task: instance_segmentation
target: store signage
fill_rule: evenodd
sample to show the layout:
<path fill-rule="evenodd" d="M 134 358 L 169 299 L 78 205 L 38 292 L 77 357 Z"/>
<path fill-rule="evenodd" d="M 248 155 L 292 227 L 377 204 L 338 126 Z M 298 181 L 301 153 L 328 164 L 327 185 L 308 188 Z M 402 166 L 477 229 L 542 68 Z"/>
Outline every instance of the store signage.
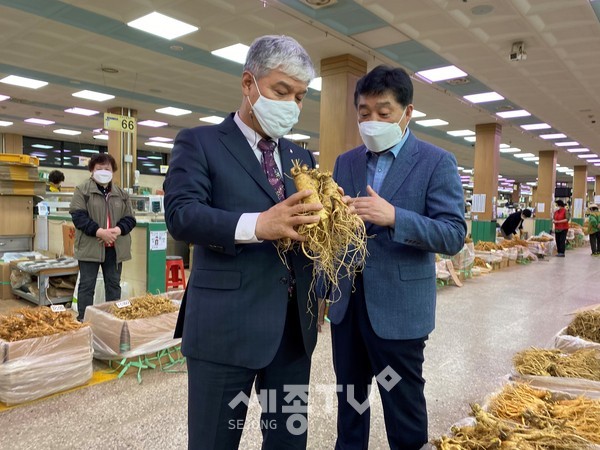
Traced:
<path fill-rule="evenodd" d="M 124 300 L 116 302 L 116 306 L 119 308 L 124 308 L 130 306 L 131 306 L 131 304 L 129 300 Z"/>
<path fill-rule="evenodd" d="M 133 117 L 126 116 L 110 113 L 104 113 L 104 124 L 103 128 L 108 130 L 124 132 L 131 133 L 136 133 L 137 127 L 136 119 Z"/>

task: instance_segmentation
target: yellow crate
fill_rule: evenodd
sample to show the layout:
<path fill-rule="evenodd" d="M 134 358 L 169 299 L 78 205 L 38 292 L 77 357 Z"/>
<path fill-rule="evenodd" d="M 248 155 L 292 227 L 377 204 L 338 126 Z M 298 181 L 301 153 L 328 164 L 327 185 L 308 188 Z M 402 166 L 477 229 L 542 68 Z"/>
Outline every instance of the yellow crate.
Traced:
<path fill-rule="evenodd" d="M 37 157 L 28 155 L 18 154 L 10 154 L 0 154 L 0 164 L 19 164 L 33 166 L 39 166 L 39 160 Z"/>

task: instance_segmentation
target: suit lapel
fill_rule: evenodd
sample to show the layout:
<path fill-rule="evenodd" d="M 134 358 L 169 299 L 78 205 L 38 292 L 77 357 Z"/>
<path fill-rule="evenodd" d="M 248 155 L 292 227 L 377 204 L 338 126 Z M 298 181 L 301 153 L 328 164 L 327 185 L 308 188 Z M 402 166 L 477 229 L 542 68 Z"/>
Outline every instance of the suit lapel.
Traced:
<path fill-rule="evenodd" d="M 389 202 L 402 185 L 405 180 L 412 170 L 418 160 L 418 153 L 417 140 L 411 133 L 401 150 L 399 154 L 395 159 L 386 176 L 379 193 L 380 196 Z"/>
<path fill-rule="evenodd" d="M 300 155 L 298 149 L 293 147 L 290 142 L 282 138 L 279 141 L 279 151 L 282 167 L 282 173 L 286 194 L 286 198 L 297 192 L 291 173 L 294 160 L 300 160 L 301 164 L 305 163 L 310 166 L 312 162 L 303 160 L 303 155 Z"/>

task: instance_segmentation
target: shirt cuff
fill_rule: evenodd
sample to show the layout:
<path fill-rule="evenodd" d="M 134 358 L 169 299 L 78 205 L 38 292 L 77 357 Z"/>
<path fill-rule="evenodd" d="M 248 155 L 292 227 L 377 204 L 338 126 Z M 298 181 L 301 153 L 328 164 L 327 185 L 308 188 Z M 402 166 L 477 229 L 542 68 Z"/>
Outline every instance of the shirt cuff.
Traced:
<path fill-rule="evenodd" d="M 235 230 L 235 244 L 242 244 L 259 243 L 263 241 L 257 239 L 255 233 L 257 220 L 260 213 L 243 213 L 240 217 Z"/>

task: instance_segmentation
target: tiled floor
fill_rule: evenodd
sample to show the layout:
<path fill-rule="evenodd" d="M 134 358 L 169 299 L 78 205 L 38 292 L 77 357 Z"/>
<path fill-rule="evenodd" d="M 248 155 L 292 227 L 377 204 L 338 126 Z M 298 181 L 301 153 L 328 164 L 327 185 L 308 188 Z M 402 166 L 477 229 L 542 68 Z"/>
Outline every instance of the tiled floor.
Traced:
<path fill-rule="evenodd" d="M 466 281 L 464 288 L 444 287 L 438 291 L 437 328 L 428 341 L 425 366 L 426 390 L 430 420 L 430 436 L 434 437 L 447 431 L 453 422 L 467 415 L 469 403 L 481 401 L 485 396 L 499 387 L 503 378 L 511 369 L 511 357 L 516 351 L 532 345 L 550 346 L 553 336 L 570 321 L 567 313 L 582 306 L 600 302 L 600 259 L 592 258 L 587 247 L 567 252 L 567 258 L 554 258 L 525 266 L 518 266 Z M 156 371 L 146 373 L 141 384 L 132 376 L 13 409 L 0 414 L 0 449 L 183 449 L 186 445 L 186 375 L 182 373 L 161 373 Z M 326 388 L 334 383 L 328 327 L 322 333 L 313 361 L 309 445 L 311 449 L 332 449 L 335 441 L 335 401 L 332 390 Z M 380 403 L 376 395 L 372 410 L 371 449 L 387 449 Z M 260 449 L 260 433 L 257 428 L 259 408 L 254 404 L 250 409 L 248 427 L 244 433 L 240 449 Z"/>

